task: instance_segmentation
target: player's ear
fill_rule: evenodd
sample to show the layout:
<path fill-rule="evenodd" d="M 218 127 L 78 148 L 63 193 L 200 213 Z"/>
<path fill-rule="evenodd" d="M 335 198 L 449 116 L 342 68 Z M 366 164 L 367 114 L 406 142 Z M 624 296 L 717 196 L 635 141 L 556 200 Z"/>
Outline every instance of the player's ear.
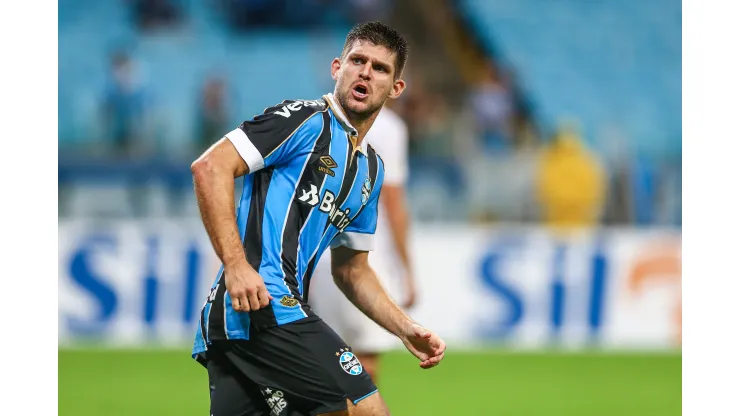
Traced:
<path fill-rule="evenodd" d="M 340 58 L 334 58 L 331 65 L 331 72 L 332 78 L 336 81 L 338 78 L 338 73 L 341 67 L 341 62 Z"/>
<path fill-rule="evenodd" d="M 401 79 L 399 79 L 395 81 L 391 91 L 389 95 L 389 98 L 393 99 L 397 99 L 402 93 L 405 90 L 406 86 L 405 81 Z"/>

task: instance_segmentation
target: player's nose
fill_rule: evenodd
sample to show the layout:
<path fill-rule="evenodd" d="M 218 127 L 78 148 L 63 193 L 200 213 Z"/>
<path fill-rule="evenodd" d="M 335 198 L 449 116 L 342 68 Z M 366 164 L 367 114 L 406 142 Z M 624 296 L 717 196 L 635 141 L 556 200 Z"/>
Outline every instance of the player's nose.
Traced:
<path fill-rule="evenodd" d="M 372 68 L 370 63 L 369 62 L 361 68 L 359 75 L 362 79 L 367 80 L 369 80 L 372 72 Z"/>

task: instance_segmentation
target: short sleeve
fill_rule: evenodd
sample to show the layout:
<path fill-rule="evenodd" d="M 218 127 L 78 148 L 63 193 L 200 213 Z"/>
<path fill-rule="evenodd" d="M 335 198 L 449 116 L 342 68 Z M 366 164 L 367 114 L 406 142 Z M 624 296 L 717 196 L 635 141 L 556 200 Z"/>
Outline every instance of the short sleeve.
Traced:
<path fill-rule="evenodd" d="M 387 108 L 383 108 L 367 135 L 368 141 L 383 159 L 385 168 L 384 185 L 402 186 L 406 183 L 408 176 L 408 129 L 404 121 L 391 110 Z"/>
<path fill-rule="evenodd" d="M 239 127 L 228 133 L 224 136 L 231 141 L 240 155 L 248 165 L 250 173 L 255 172 L 267 166 L 276 165 L 286 162 L 312 144 L 320 133 L 323 124 L 321 115 L 316 111 L 316 107 L 322 105 L 318 102 L 286 101 L 280 105 L 266 109 L 264 113 L 242 123 Z"/>
<path fill-rule="evenodd" d="M 379 197 L 384 181 L 384 171 L 382 161 L 378 158 L 379 165 L 376 182 L 374 184 L 372 193 L 367 203 L 358 215 L 347 227 L 344 231 L 336 236 L 331 244 L 331 248 L 343 246 L 360 251 L 371 251 L 375 249 L 375 233 L 377 226 Z"/>

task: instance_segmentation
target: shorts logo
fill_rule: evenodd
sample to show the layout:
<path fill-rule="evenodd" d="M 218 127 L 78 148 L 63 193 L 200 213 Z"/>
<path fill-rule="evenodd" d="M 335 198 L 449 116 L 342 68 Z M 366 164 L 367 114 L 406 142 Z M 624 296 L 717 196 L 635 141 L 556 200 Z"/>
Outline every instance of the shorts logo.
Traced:
<path fill-rule="evenodd" d="M 343 370 L 347 373 L 351 375 L 357 375 L 362 374 L 363 368 L 357 357 L 347 348 L 345 349 L 340 349 L 340 353 L 336 353 L 339 357 L 339 363 Z"/>
<path fill-rule="evenodd" d="M 299 301 L 294 298 L 287 295 L 286 295 L 281 298 L 280 303 L 282 305 L 288 307 L 294 307 L 298 305 Z"/>
<path fill-rule="evenodd" d="M 371 190 L 371 185 L 370 178 L 366 177 L 363 184 L 362 190 L 361 201 L 364 206 L 367 202 L 368 202 Z"/>
<path fill-rule="evenodd" d="M 330 155 L 320 156 L 320 164 L 318 170 L 323 173 L 327 174 L 333 177 L 335 176 L 333 169 L 337 167 L 336 163 Z"/>
<path fill-rule="evenodd" d="M 270 415 L 274 416 L 278 416 L 282 414 L 283 410 L 287 409 L 287 403 L 285 399 L 282 391 L 278 390 L 272 390 L 269 387 L 261 390 L 266 402 L 271 410 Z"/>

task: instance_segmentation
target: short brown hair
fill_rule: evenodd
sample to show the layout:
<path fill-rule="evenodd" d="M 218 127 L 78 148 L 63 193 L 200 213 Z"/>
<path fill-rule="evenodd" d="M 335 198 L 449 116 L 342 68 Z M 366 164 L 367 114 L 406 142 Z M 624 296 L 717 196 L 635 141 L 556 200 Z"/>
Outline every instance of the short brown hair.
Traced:
<path fill-rule="evenodd" d="M 403 71 L 408 55 L 408 46 L 406 40 L 395 30 L 382 22 L 376 21 L 357 23 L 348 34 L 345 41 L 341 56 L 342 60 L 356 41 L 367 41 L 375 45 L 383 46 L 396 53 L 394 78 L 398 79 Z"/>

